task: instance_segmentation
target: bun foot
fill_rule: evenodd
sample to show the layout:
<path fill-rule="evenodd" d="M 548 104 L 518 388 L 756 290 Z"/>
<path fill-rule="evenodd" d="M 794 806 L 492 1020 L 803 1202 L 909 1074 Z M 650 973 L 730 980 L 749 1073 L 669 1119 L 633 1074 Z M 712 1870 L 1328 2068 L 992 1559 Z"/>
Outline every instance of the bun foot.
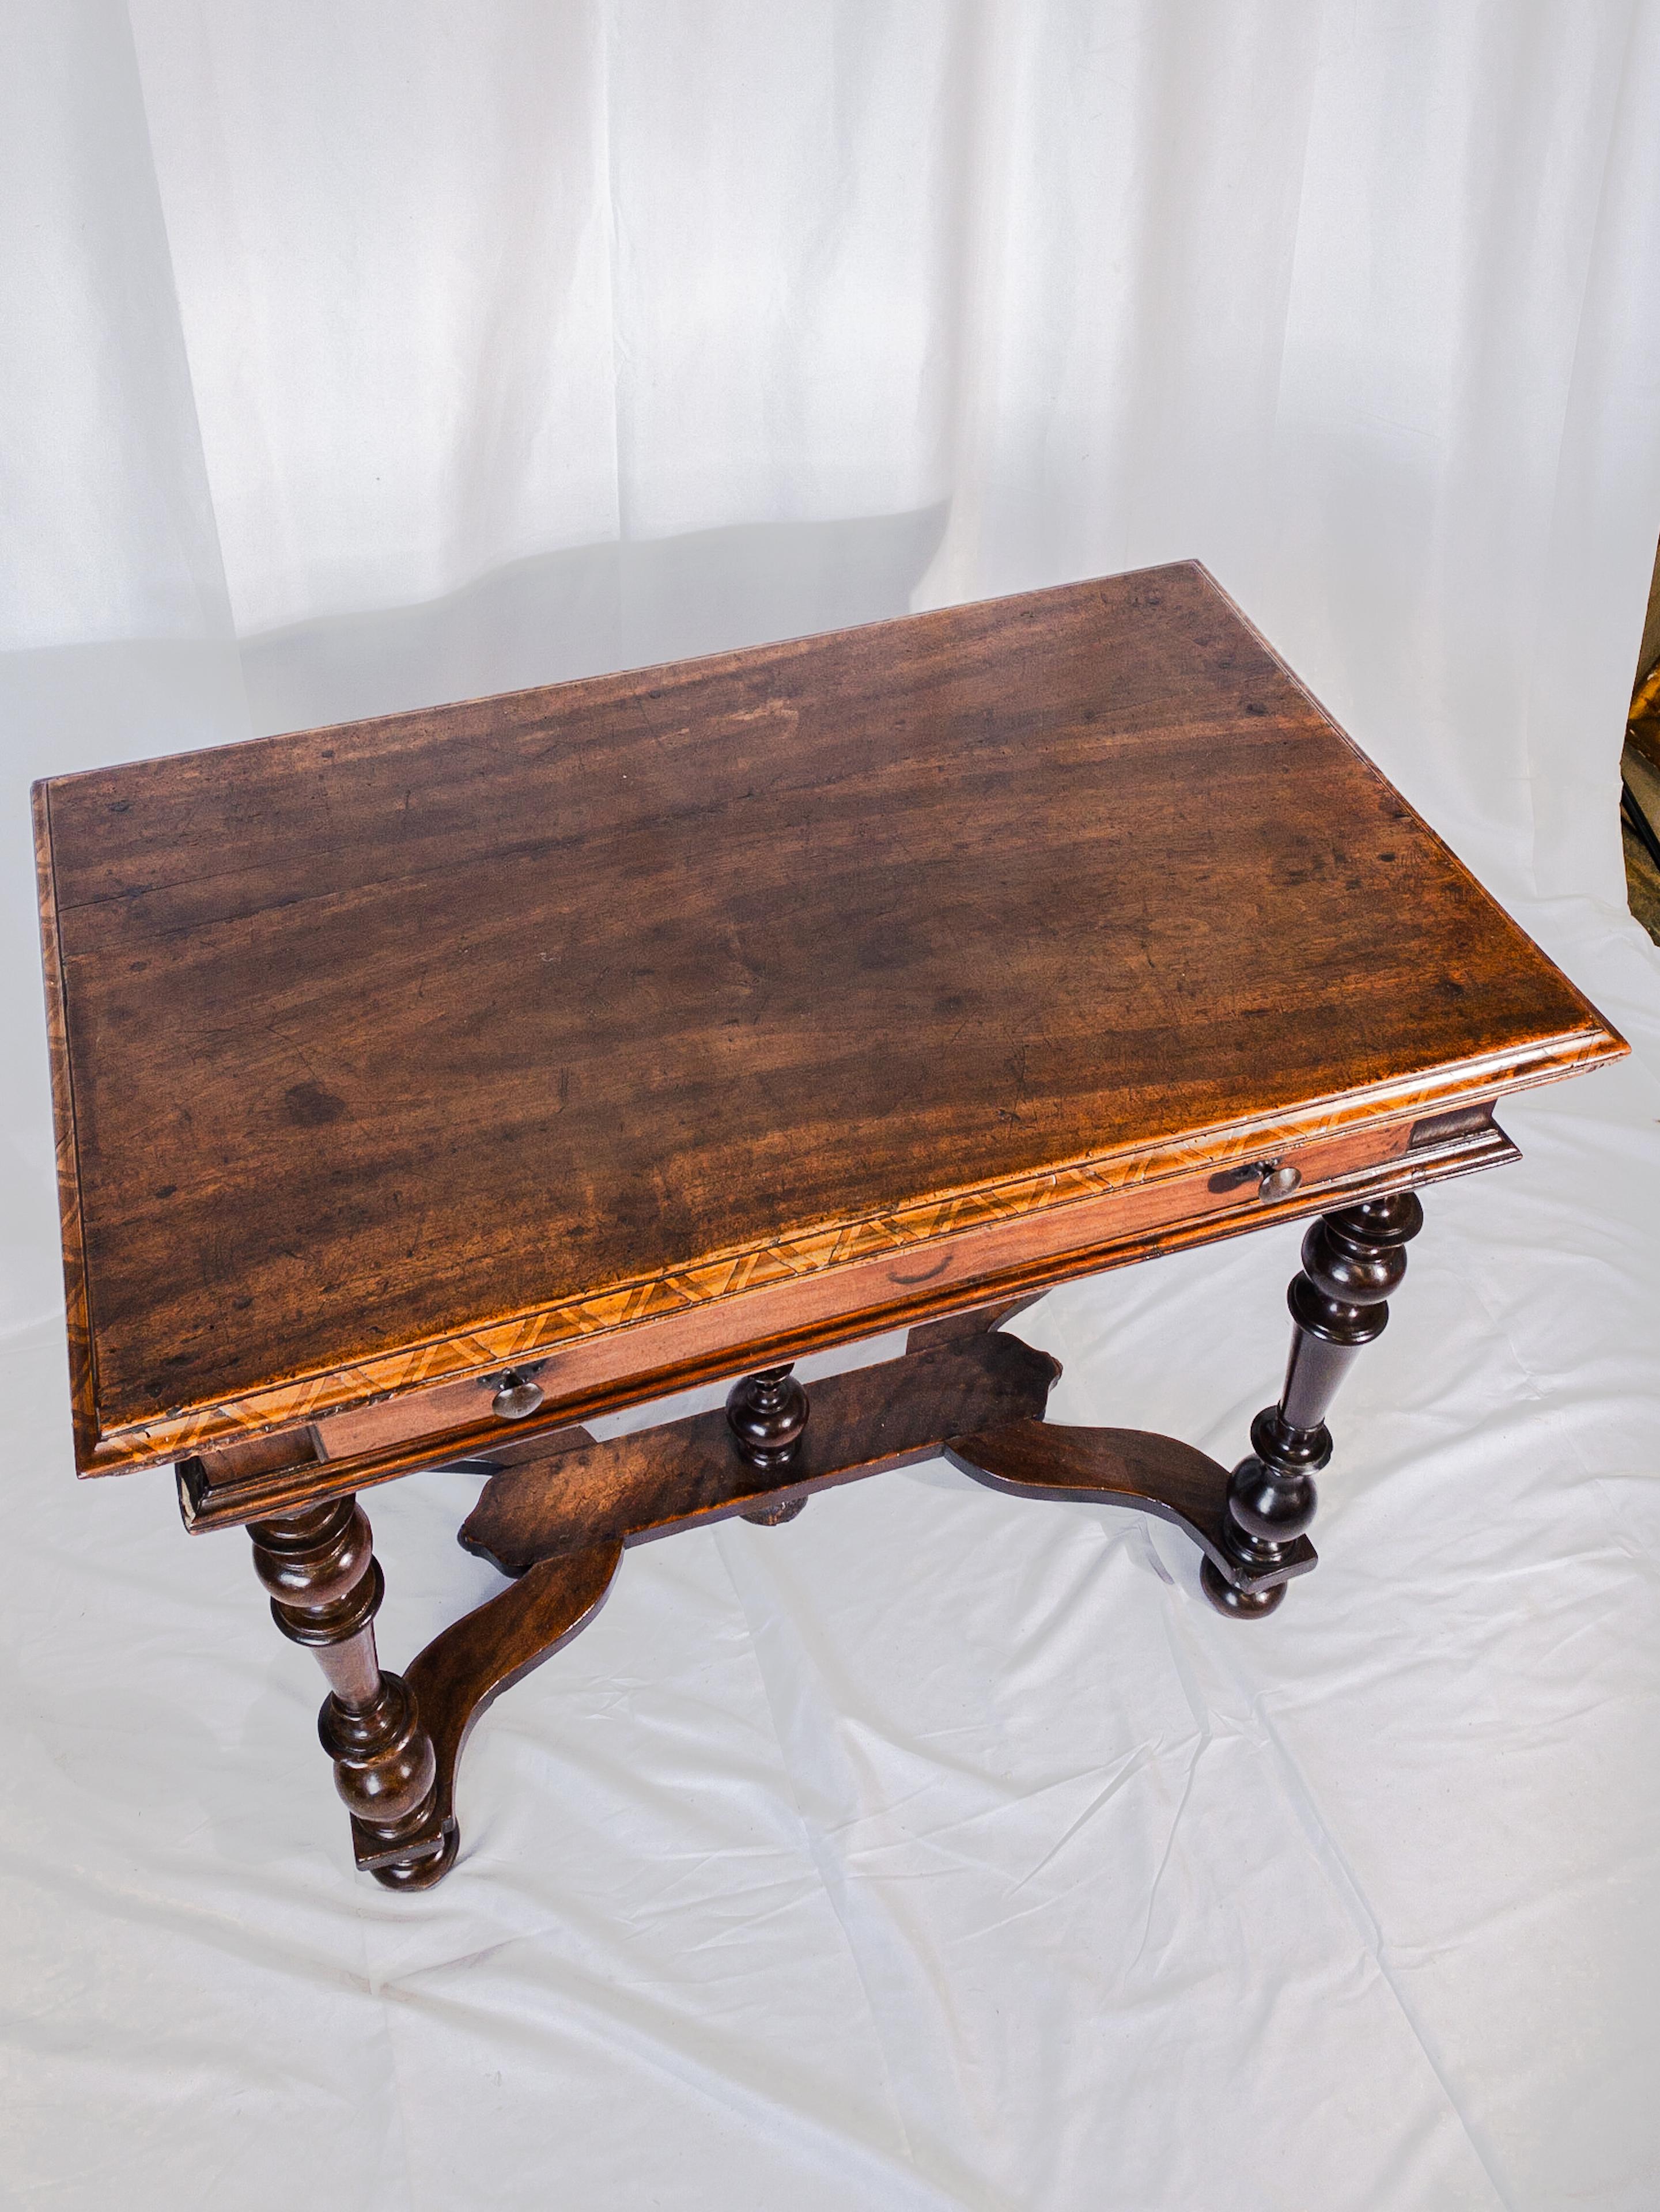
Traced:
<path fill-rule="evenodd" d="M 757 1507 L 742 1512 L 739 1517 L 754 1525 L 771 1527 L 786 1524 L 798 1516 L 808 1500 L 804 1496 L 781 1500 L 776 1504 Z"/>
<path fill-rule="evenodd" d="M 1208 1556 L 1203 1561 L 1201 1576 L 1201 1588 L 1212 1605 L 1220 1613 L 1230 1617 L 1242 1619 L 1261 1617 L 1274 1612 L 1285 1598 L 1286 1584 L 1282 1582 L 1254 1592 L 1245 1592 L 1226 1581 Z"/>
<path fill-rule="evenodd" d="M 399 1891 L 421 1890 L 431 1887 L 445 1876 L 455 1862 L 459 1848 L 459 1826 L 453 1818 L 445 1824 L 440 1849 L 421 1856 L 371 1869 L 375 1880 L 387 1888 Z"/>

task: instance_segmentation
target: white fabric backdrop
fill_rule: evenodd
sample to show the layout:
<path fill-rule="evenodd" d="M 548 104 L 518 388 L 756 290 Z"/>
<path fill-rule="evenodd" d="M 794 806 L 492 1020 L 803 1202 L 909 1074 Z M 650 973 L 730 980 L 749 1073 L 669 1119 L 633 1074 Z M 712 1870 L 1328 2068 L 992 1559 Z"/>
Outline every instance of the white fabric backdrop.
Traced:
<path fill-rule="evenodd" d="M 4 751 L 3 1364 L 15 1435 L 3 1626 L 1 2203 L 22 2205 L 628 2206 L 1644 2208 L 1660 2199 L 1657 1947 L 1660 961 L 1623 911 L 1615 765 L 1660 506 L 1660 10 L 1639 0 L 785 0 L 405 1 L 9 0 L 0 92 Z M 726 1528 L 635 1553 L 597 1626 L 493 1711 L 463 1771 L 466 1856 L 419 1903 L 355 1884 L 310 1721 L 319 1685 L 271 1629 L 238 1539 L 184 1540 L 165 1479 L 72 1483 L 24 787 L 37 774 L 684 653 L 1193 553 L 1205 559 L 1351 729 L 1639 1046 L 1633 1063 L 1515 1106 L 1523 1165 L 1437 1194 L 1389 1336 L 1348 1389 L 1323 1504 L 1323 1569 L 1262 1629 L 1212 1617 L 1182 1549 L 1128 1516 L 1016 1505 L 927 1469 L 822 1499 L 786 1531 Z M 1288 1234 L 1055 1292 L 1022 1326 L 1068 1362 L 1059 1414 L 1164 1427 L 1231 1457 L 1281 1366 Z M 494 1582 L 450 1541 L 472 1486 L 427 1476 L 375 1494 L 389 1664 Z"/>

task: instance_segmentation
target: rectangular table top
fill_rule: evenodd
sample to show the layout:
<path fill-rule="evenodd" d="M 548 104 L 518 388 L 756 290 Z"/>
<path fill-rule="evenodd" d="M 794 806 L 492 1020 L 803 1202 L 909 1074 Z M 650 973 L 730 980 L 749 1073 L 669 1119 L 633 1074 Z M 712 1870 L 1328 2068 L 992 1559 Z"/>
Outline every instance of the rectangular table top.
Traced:
<path fill-rule="evenodd" d="M 1182 1161 L 1237 1160 L 1275 1136 L 1499 1093 L 1621 1052 L 1622 1042 L 1313 701 L 1201 568 L 1189 562 L 694 661 L 50 780 L 36 793 L 80 1468 L 145 1464 L 188 1444 L 635 1322 L 678 1300 L 735 1296 L 751 1279 L 837 1267 L 881 1237 L 927 1248 L 967 1220 L 1067 1201 L 1081 1172 L 1135 1177 Z"/>

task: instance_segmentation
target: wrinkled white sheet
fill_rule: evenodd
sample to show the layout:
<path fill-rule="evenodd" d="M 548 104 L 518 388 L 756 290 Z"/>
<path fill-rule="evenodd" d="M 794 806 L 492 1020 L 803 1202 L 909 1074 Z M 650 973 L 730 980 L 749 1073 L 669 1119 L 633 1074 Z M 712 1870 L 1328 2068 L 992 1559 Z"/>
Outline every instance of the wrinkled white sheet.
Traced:
<path fill-rule="evenodd" d="M 14 9 L 0 77 L 7 550 L 1 613 L 0 1370 L 9 1429 L 0 1659 L 0 2206 L 82 2212 L 913 2207 L 982 2212 L 1650 2211 L 1659 2200 L 1660 960 L 1621 910 L 1614 765 L 1660 508 L 1658 10 L 1643 2 L 828 8 L 415 0 L 398 9 L 63 0 Z M 166 1478 L 72 1481 L 24 786 L 33 775 L 668 656 L 1189 553 L 1203 556 L 1345 721 L 1637 1044 L 1638 1059 L 1507 1109 L 1523 1164 L 1435 1192 L 1389 1330 L 1339 1400 L 1315 1574 L 1266 1625 L 1218 1620 L 1179 1538 L 1132 1515 L 1004 1500 L 936 1466 L 825 1496 L 781 1531 L 730 1525 L 633 1552 L 599 1620 L 483 1719 L 463 1763 L 461 1863 L 432 1896 L 399 1899 L 355 1878 L 314 1730 L 316 1669 L 274 1632 L 238 1535 L 185 1540 Z M 1166 1429 L 1231 1459 L 1283 1368 L 1289 1229 L 1054 1292 L 1018 1326 L 1066 1361 L 1056 1416 Z M 476 1486 L 432 1474 L 373 1494 L 389 1665 L 497 1585 L 452 1539 Z"/>

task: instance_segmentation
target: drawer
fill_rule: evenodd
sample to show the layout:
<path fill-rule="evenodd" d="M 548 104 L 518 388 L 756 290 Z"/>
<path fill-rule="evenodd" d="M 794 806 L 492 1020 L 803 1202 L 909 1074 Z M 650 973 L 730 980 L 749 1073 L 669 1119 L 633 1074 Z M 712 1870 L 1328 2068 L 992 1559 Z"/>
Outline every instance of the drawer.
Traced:
<path fill-rule="evenodd" d="M 532 1357 L 506 1369 L 439 1384 L 324 1419 L 313 1424 L 312 1431 L 320 1457 L 331 1460 L 351 1457 L 428 1434 L 436 1435 L 489 1425 L 508 1434 L 539 1409 L 544 1395 L 543 1378 L 548 1362 Z M 525 1412 L 508 1416 L 497 1410 L 498 1397 L 516 1381 Z"/>

